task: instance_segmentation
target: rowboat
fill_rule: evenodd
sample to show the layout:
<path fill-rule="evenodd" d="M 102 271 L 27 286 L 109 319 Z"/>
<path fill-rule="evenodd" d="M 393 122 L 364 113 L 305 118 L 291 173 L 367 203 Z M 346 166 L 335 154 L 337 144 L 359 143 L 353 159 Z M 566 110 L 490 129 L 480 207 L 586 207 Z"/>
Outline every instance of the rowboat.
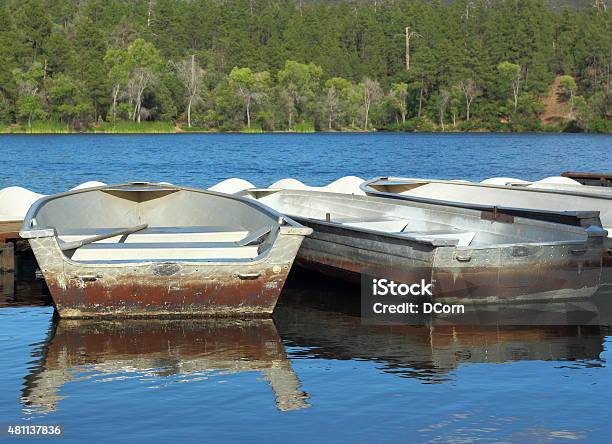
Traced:
<path fill-rule="evenodd" d="M 495 207 L 509 211 L 510 209 L 561 212 L 569 210 L 576 211 L 599 211 L 602 224 L 607 229 L 612 230 L 612 188 L 589 186 L 579 184 L 547 182 L 513 182 L 509 181 L 497 182 L 504 184 L 484 183 L 477 183 L 464 181 L 382 177 L 364 182 L 360 187 L 367 195 L 399 199 L 407 201 L 437 203 L 446 205 L 488 210 Z"/>
<path fill-rule="evenodd" d="M 297 264 L 354 281 L 366 276 L 390 279 L 414 284 L 422 279 L 433 284 L 433 299 L 468 303 L 559 299 L 591 296 L 599 288 L 604 239 L 607 233 L 602 227 L 596 212 L 572 212 L 561 216 L 573 224 L 534 219 L 502 213 L 413 201 L 303 190 L 251 189 L 243 193 L 313 229 L 313 234 L 304 240 L 297 257 Z M 562 215 L 546 214 L 549 219 Z"/>
<path fill-rule="evenodd" d="M 32 205 L 25 217 L 20 234 L 23 238 L 28 239 L 60 316 L 64 318 L 227 315 L 253 315 L 271 313 L 302 241 L 312 231 L 256 202 L 231 195 L 165 184 L 136 182 L 125 184 L 76 190 L 41 198 Z"/>
<path fill-rule="evenodd" d="M 401 178 L 390 177 L 373 179 L 362 183 L 361 188 L 367 195 L 397 199 L 405 201 L 435 203 L 487 211 L 503 211 L 510 214 L 522 214 L 529 217 L 549 217 L 540 210 L 556 212 L 597 210 L 604 228 L 608 231 L 609 235 L 603 257 L 604 271 L 604 282 L 612 289 L 612 187 L 583 185 L 567 177 L 567 182 L 552 181 L 524 182 L 501 181 L 496 184 L 459 181 Z"/>

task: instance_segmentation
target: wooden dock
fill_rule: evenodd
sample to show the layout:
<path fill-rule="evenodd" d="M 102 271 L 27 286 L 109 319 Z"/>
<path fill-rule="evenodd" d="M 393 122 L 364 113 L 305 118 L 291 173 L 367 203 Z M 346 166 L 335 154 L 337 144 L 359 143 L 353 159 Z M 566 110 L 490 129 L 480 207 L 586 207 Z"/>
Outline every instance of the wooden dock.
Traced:
<path fill-rule="evenodd" d="M 574 172 L 567 171 L 562 173 L 561 176 L 569 178 L 578 181 L 584 185 L 595 186 L 612 187 L 612 173 L 596 173 Z"/>
<path fill-rule="evenodd" d="M 16 271 L 15 258 L 16 243 L 21 241 L 19 234 L 22 221 L 0 221 L 0 272 L 5 273 L 12 273 Z"/>

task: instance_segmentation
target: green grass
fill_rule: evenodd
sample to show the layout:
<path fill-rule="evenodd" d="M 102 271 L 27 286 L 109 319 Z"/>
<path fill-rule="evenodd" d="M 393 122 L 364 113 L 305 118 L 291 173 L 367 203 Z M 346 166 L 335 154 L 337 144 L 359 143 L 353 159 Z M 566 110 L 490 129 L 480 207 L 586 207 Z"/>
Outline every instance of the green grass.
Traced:
<path fill-rule="evenodd" d="M 86 131 L 104 133 L 173 133 L 177 131 L 171 122 L 153 121 L 148 121 L 139 123 L 128 121 L 119 121 L 114 124 L 106 122 L 98 126 L 90 128 Z"/>
<path fill-rule="evenodd" d="M 243 127 L 240 131 L 240 132 L 245 133 L 263 133 L 263 129 L 261 127 L 257 126 L 252 126 L 251 128 L 245 127 Z"/>
<path fill-rule="evenodd" d="M 114 124 L 105 122 L 101 125 L 80 130 L 70 128 L 67 124 L 59 122 L 33 122 L 30 129 L 27 124 L 23 124 L 15 126 L 0 126 L 0 133 L 33 134 L 62 134 L 86 132 L 103 133 L 172 133 L 176 132 L 174 125 L 170 122 L 145 122 L 139 123 L 128 121 L 121 121 Z"/>
<path fill-rule="evenodd" d="M 30 128 L 27 124 L 22 124 L 18 126 L 5 127 L 2 132 L 12 133 L 27 134 L 64 134 L 72 132 L 68 125 L 64 123 L 58 122 L 33 122 Z"/>
<path fill-rule="evenodd" d="M 311 122 L 303 121 L 305 122 L 296 123 L 293 128 L 293 132 L 300 133 L 314 133 L 315 129 L 313 123 Z"/>

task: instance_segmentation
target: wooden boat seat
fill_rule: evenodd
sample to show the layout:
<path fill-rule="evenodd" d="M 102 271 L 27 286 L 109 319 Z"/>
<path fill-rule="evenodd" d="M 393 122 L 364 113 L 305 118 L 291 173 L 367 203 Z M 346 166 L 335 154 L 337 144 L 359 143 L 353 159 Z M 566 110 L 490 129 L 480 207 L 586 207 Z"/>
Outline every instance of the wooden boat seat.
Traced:
<path fill-rule="evenodd" d="M 96 242 L 97 244 L 102 243 L 116 243 L 120 242 L 127 243 L 172 242 L 228 242 L 239 241 L 246 238 L 249 233 L 246 229 L 239 227 L 201 226 L 192 226 L 188 227 L 150 227 L 127 236 L 117 236 Z M 78 229 L 72 229 L 62 230 L 58 235 L 61 242 L 72 242 L 81 240 L 93 236 L 106 234 L 116 230 L 121 229 L 121 227 L 114 227 L 110 228 Z"/>
<path fill-rule="evenodd" d="M 235 242 L 152 242 L 148 243 L 140 242 L 138 243 L 94 243 L 85 245 L 75 250 L 71 259 L 77 261 L 102 261 L 151 260 L 183 260 L 206 259 L 252 259 L 258 255 L 258 245 L 242 246 Z"/>

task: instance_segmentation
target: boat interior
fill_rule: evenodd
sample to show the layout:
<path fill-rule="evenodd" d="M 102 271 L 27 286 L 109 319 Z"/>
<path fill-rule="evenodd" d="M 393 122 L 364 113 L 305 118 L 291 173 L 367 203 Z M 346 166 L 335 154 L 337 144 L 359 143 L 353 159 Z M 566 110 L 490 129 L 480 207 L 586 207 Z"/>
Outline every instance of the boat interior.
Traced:
<path fill-rule="evenodd" d="M 59 246 L 67 257 L 74 261 L 84 262 L 147 261 L 179 260 L 192 261 L 214 261 L 218 260 L 247 261 L 254 259 L 271 248 L 279 229 L 278 216 L 250 202 L 229 195 L 174 187 L 143 185 L 110 187 L 52 196 L 42 201 L 28 217 L 32 228 L 38 229 L 51 228 L 55 229 Z"/>
<path fill-rule="evenodd" d="M 487 198 L 499 197 L 499 191 L 549 191 L 561 193 L 578 193 L 582 195 L 612 199 L 612 189 L 585 185 L 574 185 L 550 183 L 510 182 L 505 184 L 477 183 L 461 180 L 437 180 L 411 179 L 383 179 L 370 182 L 366 185 L 375 191 L 457 201 L 461 198 L 467 198 L 475 192 Z M 525 196 L 521 192 L 518 196 Z"/>
<path fill-rule="evenodd" d="M 307 219 L 343 226 L 349 229 L 364 230 L 394 235 L 403 238 L 426 242 L 441 246 L 474 247 L 485 247 L 493 245 L 530 243 L 583 242 L 588 238 L 584 228 L 521 218 L 512 218 L 503 222 L 484 218 L 481 211 L 432 204 L 394 200 L 382 198 L 298 190 L 253 189 L 245 193 L 275 210 L 299 221 Z"/>
<path fill-rule="evenodd" d="M 535 208 L 552 211 L 599 211 L 601 220 L 605 227 L 612 227 L 612 188 L 585 186 L 581 185 L 582 189 L 571 189 L 547 188 L 543 185 L 538 185 L 538 188 L 530 188 L 523 185 L 502 186 L 498 185 L 478 184 L 462 181 L 431 181 L 415 179 L 391 179 L 374 181 L 366 186 L 375 191 L 426 199 L 482 205 L 495 205 L 516 208 Z M 575 191 L 581 195 L 568 194 Z"/>

